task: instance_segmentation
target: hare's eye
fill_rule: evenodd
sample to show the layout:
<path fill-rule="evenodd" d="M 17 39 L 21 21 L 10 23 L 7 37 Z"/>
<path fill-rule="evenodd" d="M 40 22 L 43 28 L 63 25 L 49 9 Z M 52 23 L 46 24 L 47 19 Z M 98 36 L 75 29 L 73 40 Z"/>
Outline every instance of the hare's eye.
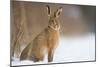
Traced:
<path fill-rule="evenodd" d="M 60 15 L 60 12 L 57 14 Z"/>

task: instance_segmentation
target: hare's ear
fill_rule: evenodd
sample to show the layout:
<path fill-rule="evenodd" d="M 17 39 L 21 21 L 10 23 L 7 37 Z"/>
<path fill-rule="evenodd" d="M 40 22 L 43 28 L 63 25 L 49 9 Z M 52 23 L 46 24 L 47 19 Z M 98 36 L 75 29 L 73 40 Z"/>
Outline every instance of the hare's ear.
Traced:
<path fill-rule="evenodd" d="M 47 11 L 48 16 L 50 16 L 51 12 L 49 5 L 46 5 Z"/>
<path fill-rule="evenodd" d="M 58 9 L 57 10 L 54 14 L 54 15 L 57 19 L 60 15 L 62 11 L 62 7 L 58 7 L 60 8 Z"/>

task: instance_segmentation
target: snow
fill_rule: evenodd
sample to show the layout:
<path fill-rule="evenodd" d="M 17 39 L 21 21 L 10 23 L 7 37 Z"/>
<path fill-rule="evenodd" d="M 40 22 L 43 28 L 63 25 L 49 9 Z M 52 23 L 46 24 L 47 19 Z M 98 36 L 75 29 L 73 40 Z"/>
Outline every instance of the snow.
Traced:
<path fill-rule="evenodd" d="M 63 35 L 60 39 L 60 43 L 55 52 L 53 62 L 50 63 L 56 63 L 69 62 L 84 61 L 91 61 L 95 60 L 95 34 L 88 34 L 86 35 L 75 37 L 69 37 L 65 36 L 67 37 L 64 36 L 63 38 Z M 14 58 L 13 57 L 14 61 L 12 61 L 12 66 L 21 65 L 25 65 L 40 64 L 44 64 L 48 63 L 47 60 L 47 54 L 44 60 L 45 61 L 35 62 L 35 63 L 31 61 L 27 60 L 21 61 L 17 58 Z"/>

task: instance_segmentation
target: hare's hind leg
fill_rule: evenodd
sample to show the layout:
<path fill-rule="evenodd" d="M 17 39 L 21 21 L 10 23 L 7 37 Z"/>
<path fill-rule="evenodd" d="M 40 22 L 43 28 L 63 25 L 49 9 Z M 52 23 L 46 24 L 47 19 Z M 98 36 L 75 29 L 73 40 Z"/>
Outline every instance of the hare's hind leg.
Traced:
<path fill-rule="evenodd" d="M 45 56 L 42 56 L 38 58 L 35 57 L 34 59 L 34 63 L 35 62 L 43 61 L 44 57 Z"/>
<path fill-rule="evenodd" d="M 31 57 L 30 60 L 33 60 L 31 61 L 36 62 L 43 61 L 44 57 L 45 56 L 33 56 L 35 57 Z"/>
<path fill-rule="evenodd" d="M 34 62 L 43 61 L 45 56 L 44 52 L 42 55 L 42 53 L 38 53 L 40 54 L 35 55 Z"/>

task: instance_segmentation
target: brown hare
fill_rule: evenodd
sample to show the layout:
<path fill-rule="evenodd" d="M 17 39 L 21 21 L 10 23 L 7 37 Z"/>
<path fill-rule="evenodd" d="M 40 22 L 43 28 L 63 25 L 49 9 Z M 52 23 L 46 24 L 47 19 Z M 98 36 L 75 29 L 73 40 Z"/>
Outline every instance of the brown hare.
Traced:
<path fill-rule="evenodd" d="M 20 56 L 20 60 L 25 60 L 26 59 L 34 61 L 34 62 L 43 61 L 44 57 L 47 51 L 48 55 L 48 62 L 52 62 L 53 60 L 54 52 L 57 46 L 58 46 L 59 39 L 59 35 L 60 31 L 59 33 L 60 26 L 60 22 L 59 24 L 58 18 L 60 14 L 62 11 L 62 7 L 61 7 L 55 11 L 52 15 L 51 12 L 50 8 L 47 4 L 46 6 L 48 15 L 49 21 L 47 28 L 46 28 L 39 34 L 34 38 L 35 39 L 31 41 L 22 52 Z"/>

